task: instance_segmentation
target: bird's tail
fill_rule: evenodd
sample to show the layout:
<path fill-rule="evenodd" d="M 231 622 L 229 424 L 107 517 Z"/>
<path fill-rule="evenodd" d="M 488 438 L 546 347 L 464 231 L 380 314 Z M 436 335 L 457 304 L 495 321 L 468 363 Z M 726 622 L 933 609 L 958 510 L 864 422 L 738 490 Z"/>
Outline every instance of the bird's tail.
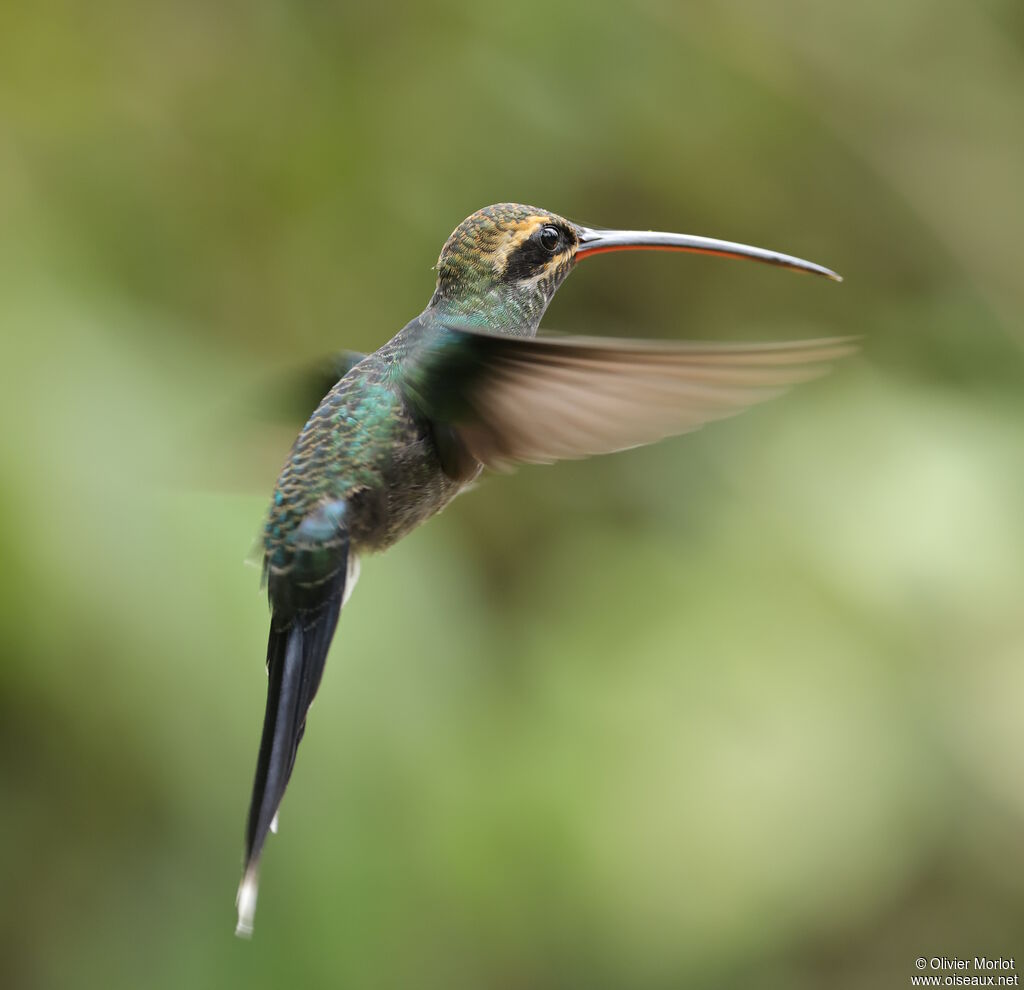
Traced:
<path fill-rule="evenodd" d="M 346 540 L 341 554 L 331 553 L 337 568 L 324 579 L 294 587 L 288 601 L 282 606 L 275 601 L 267 652 L 268 690 L 264 722 L 247 824 L 244 870 L 237 897 L 238 918 L 236 935 L 251 935 L 256 902 L 260 858 L 268 833 L 276 828 L 277 812 L 291 775 L 299 742 L 304 734 L 307 712 L 319 686 L 327 654 L 346 594 L 354 583 L 355 574 L 350 571 Z M 271 581 L 271 599 L 277 598 Z"/>

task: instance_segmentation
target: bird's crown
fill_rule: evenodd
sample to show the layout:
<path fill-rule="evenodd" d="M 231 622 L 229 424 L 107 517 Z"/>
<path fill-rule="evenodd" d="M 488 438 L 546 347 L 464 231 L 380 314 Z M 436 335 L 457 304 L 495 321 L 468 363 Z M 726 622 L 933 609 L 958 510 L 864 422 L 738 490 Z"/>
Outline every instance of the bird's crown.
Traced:
<path fill-rule="evenodd" d="M 447 281 L 473 274 L 486 277 L 511 279 L 525 274 L 526 262 L 533 260 L 543 262 L 562 252 L 574 249 L 577 242 L 575 225 L 556 214 L 527 205 L 504 203 L 485 207 L 466 218 L 452 233 L 443 247 L 437 263 L 439 287 Z"/>

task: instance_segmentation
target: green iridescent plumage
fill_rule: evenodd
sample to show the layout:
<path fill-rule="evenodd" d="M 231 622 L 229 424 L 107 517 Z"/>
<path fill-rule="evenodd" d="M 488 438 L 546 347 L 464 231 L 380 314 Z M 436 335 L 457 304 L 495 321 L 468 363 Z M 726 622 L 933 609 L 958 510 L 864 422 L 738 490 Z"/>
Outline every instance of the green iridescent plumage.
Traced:
<path fill-rule="evenodd" d="M 289 779 L 341 608 L 354 583 L 360 553 L 385 549 L 448 504 L 484 468 L 586 456 L 651 442 L 736 412 L 824 371 L 824 362 L 849 353 L 850 343 L 839 339 L 756 345 L 670 344 L 588 338 L 536 338 L 539 323 L 555 291 L 580 258 L 607 251 L 640 248 L 692 251 L 750 258 L 838 278 L 825 268 L 772 252 L 688 235 L 591 230 L 534 207 L 503 203 L 474 213 L 453 232 L 440 254 L 436 289 L 426 309 L 373 355 L 344 362 L 344 375 L 327 393 L 298 436 L 277 483 L 264 531 L 264 569 L 272 611 L 267 657 L 268 698 L 246 835 L 245 868 L 238 901 L 240 934 L 251 931 L 261 853 Z"/>
<path fill-rule="evenodd" d="M 439 255 L 437 288 L 426 311 L 377 352 L 355 365 L 327 394 L 298 437 L 277 485 L 265 531 L 266 565 L 274 569 L 288 566 L 290 538 L 307 512 L 324 499 L 371 499 L 374 492 L 391 492 L 386 505 L 373 507 L 382 518 L 369 519 L 357 511 L 350 518 L 351 541 L 361 549 L 384 549 L 445 504 L 458 492 L 442 474 L 429 446 L 429 433 L 403 385 L 415 383 L 418 373 L 442 352 L 455 350 L 461 345 L 448 328 L 480 327 L 532 336 L 557 286 L 572 267 L 573 257 L 568 254 L 556 269 L 524 288 L 520 281 L 502 277 L 509 264 L 502 247 L 522 232 L 524 221 L 531 217 L 553 219 L 569 227 L 568 222 L 531 207 L 503 203 L 475 213 L 454 231 Z"/>
<path fill-rule="evenodd" d="M 267 567 L 272 570 L 287 568 L 290 555 L 289 542 L 304 516 L 323 501 L 346 500 L 353 508 L 348 517 L 350 540 L 357 549 L 384 549 L 415 525 L 452 495 L 431 455 L 424 425 L 405 401 L 398 382 L 409 345 L 406 339 L 398 339 L 353 367 L 328 393 L 299 435 L 276 487 L 264 537 Z M 382 498 L 401 479 L 400 491 L 409 497 Z"/>

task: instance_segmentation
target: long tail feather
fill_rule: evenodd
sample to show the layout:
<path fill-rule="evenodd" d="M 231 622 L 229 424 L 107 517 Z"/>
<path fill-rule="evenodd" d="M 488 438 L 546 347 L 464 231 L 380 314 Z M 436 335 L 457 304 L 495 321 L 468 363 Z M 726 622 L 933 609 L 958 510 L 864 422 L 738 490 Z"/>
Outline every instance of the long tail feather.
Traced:
<path fill-rule="evenodd" d="M 345 597 L 347 560 L 343 558 L 337 571 L 317 586 L 303 588 L 303 602 L 299 609 L 283 616 L 276 607 L 272 622 L 267 653 L 268 691 L 265 716 L 247 824 L 244 871 L 237 898 L 238 916 L 236 935 L 251 935 L 256 902 L 260 858 L 267 835 L 273 829 L 277 813 L 293 769 L 298 746 L 304 734 L 307 712 L 319 686 L 329 648 Z"/>

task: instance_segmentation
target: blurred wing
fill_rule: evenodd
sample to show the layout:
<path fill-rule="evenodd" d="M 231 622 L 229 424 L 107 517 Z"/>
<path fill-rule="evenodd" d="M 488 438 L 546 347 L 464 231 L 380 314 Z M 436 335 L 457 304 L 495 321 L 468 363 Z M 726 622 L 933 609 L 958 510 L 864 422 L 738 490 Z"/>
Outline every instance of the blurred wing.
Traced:
<path fill-rule="evenodd" d="M 209 409 L 202 410 L 189 426 L 190 434 L 198 429 L 209 441 L 199 446 L 191 444 L 197 454 L 190 482 L 202 488 L 220 488 L 266 490 L 280 470 L 282 454 L 331 388 L 367 355 L 350 351 L 343 351 L 308 365 L 270 371 L 257 380 L 245 382 L 238 390 L 223 392 Z M 173 483 L 182 483 L 180 470 Z M 204 459 L 200 451 L 211 451 Z"/>
<path fill-rule="evenodd" d="M 258 393 L 254 390 L 251 400 L 251 405 L 263 419 L 271 419 L 301 427 L 316 409 L 323 398 L 337 382 L 367 356 L 361 353 L 345 350 L 327 356 L 306 366 L 276 373 L 271 379 L 261 383 Z"/>
<path fill-rule="evenodd" d="M 740 344 L 662 343 L 579 337 L 521 338 L 451 329 L 442 347 L 425 358 L 411 384 L 412 399 L 431 417 L 452 425 L 468 451 L 483 464 L 500 469 L 517 462 L 544 463 L 622 450 L 697 428 L 707 422 L 735 414 L 746 407 L 778 395 L 788 387 L 826 373 L 829 362 L 854 352 L 853 338 L 834 338 L 771 344 Z"/>

